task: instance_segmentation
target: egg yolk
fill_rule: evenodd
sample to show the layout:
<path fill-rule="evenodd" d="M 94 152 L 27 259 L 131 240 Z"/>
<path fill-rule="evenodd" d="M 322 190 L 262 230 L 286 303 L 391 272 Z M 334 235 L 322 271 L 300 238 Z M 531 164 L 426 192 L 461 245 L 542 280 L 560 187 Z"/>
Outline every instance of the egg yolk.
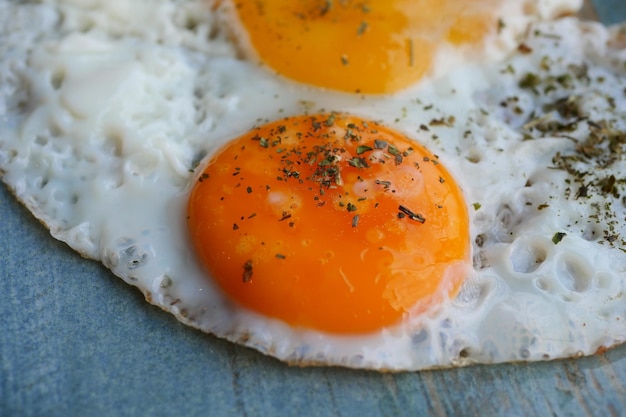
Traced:
<path fill-rule="evenodd" d="M 444 0 L 258 0 L 236 2 L 239 19 L 249 36 L 249 41 L 261 60 L 281 74 L 298 81 L 322 87 L 350 92 L 375 93 L 392 93 L 413 84 L 432 68 L 437 52 L 446 44 L 455 48 L 481 44 L 486 36 L 498 31 L 498 18 L 495 13 L 502 0 L 476 0 L 472 1 Z"/>
<path fill-rule="evenodd" d="M 463 197 L 455 181 L 433 154 L 401 134 L 376 123 L 346 115 L 333 113 L 288 118 L 257 128 L 228 144 L 211 159 L 192 190 L 188 207 L 188 224 L 195 250 L 212 277 L 231 300 L 251 310 L 293 325 L 335 333 L 369 332 L 399 322 L 405 313 L 417 313 L 456 293 L 463 279 L 469 257 L 468 217 Z"/>

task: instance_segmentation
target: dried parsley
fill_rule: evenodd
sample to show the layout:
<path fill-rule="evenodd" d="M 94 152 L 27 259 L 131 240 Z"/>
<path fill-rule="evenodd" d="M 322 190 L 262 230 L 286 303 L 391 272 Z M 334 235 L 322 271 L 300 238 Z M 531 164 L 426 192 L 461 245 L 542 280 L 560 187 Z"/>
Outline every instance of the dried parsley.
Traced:
<path fill-rule="evenodd" d="M 354 167 L 361 168 L 367 168 L 368 166 L 367 161 L 363 158 L 358 157 L 354 157 L 349 161 L 349 165 Z"/>
<path fill-rule="evenodd" d="M 566 235 L 566 233 L 562 232 L 557 232 L 553 235 L 552 240 L 552 242 L 556 245 L 561 242 L 561 241 Z"/>
<path fill-rule="evenodd" d="M 359 26 L 358 30 L 357 31 L 357 36 L 361 36 L 364 34 L 368 27 L 368 23 L 364 21 L 362 21 Z"/>
<path fill-rule="evenodd" d="M 244 270 L 242 280 L 245 283 L 250 282 L 252 278 L 253 272 L 252 260 L 248 260 L 244 263 L 243 268 Z"/>
<path fill-rule="evenodd" d="M 358 226 L 359 218 L 360 217 L 359 215 L 355 215 L 352 219 L 352 226 L 353 228 Z"/>
<path fill-rule="evenodd" d="M 425 222 L 425 218 L 420 214 L 419 213 L 415 213 L 409 209 L 404 206 L 400 205 L 398 209 L 399 209 L 400 213 L 401 213 L 407 216 L 412 220 L 418 221 L 419 223 L 423 223 Z"/>

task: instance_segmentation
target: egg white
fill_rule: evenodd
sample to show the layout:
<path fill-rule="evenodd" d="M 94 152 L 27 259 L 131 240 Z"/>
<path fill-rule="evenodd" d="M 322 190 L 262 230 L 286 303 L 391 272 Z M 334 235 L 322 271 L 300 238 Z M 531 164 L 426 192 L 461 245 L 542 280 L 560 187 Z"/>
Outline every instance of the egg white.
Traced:
<path fill-rule="evenodd" d="M 139 288 L 149 301 L 176 315 L 182 322 L 290 362 L 401 370 L 520 360 L 538 360 L 586 354 L 623 342 L 626 338 L 624 299 L 626 258 L 621 241 L 606 242 L 605 229 L 624 237 L 626 212 L 619 199 L 597 193 L 584 200 L 566 192 L 568 173 L 554 168 L 555 152 L 573 153 L 589 132 L 588 120 L 613 120 L 616 131 L 626 132 L 625 68 L 626 52 L 623 32 L 570 18 L 538 25 L 529 30 L 524 49 L 505 62 L 465 66 L 432 82 L 425 82 L 395 96 L 380 97 L 349 95 L 314 89 L 289 82 L 238 58 L 220 14 L 201 13 L 203 2 L 136 3 L 145 9 L 141 19 L 129 18 L 128 2 L 67 2 L 19 5 L 0 1 L 0 113 L 0 165 L 4 180 L 23 203 L 50 228 L 51 234 L 87 257 L 97 259 L 130 284 Z M 407 318 L 402 325 L 364 336 L 337 336 L 293 327 L 234 306 L 206 277 L 193 252 L 186 231 L 186 205 L 196 166 L 224 143 L 254 126 L 283 116 L 333 110 L 356 114 L 398 129 L 435 152 L 463 189 L 470 213 L 474 268 L 459 295 L 428 314 Z M 545 117 L 543 105 L 574 96 L 583 120 L 566 134 L 529 128 L 527 123 Z M 545 89 L 550 79 L 585 67 L 590 81 L 574 77 L 567 89 L 555 81 L 556 89 L 547 95 L 519 85 L 528 73 L 538 74 Z M 601 175 L 624 178 L 625 163 L 622 159 Z M 611 202 L 617 220 L 599 215 L 595 207 Z M 557 232 L 566 234 L 556 244 L 553 240 Z"/>

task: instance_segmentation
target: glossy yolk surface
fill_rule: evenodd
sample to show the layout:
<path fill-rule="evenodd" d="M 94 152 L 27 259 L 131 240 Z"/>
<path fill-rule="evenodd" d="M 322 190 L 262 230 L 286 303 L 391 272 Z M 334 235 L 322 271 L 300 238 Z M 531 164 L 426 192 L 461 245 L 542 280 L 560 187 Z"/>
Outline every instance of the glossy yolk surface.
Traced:
<path fill-rule="evenodd" d="M 196 251 L 213 278 L 232 300 L 258 313 L 283 320 L 291 325 L 338 333 L 368 332 L 399 322 L 405 313 L 422 311 L 459 289 L 469 256 L 468 216 L 462 195 L 454 180 L 433 154 L 396 132 L 371 122 L 339 114 L 287 118 L 258 128 L 228 144 L 209 163 L 192 191 L 188 207 L 188 225 Z"/>
<path fill-rule="evenodd" d="M 436 52 L 445 44 L 460 47 L 480 44 L 487 35 L 498 31 L 498 19 L 496 12 L 501 0 L 479 0 L 469 1 L 447 0 L 259 0 L 257 1 L 236 1 L 239 18 L 247 32 L 251 43 L 261 60 L 281 74 L 298 81 L 341 91 L 369 93 L 392 93 L 415 83 L 432 67 Z"/>

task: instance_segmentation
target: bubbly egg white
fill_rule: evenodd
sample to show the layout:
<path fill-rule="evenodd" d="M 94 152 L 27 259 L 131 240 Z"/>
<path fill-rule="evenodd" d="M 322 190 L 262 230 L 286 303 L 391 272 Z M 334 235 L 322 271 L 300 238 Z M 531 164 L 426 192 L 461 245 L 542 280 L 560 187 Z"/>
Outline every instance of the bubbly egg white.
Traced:
<path fill-rule="evenodd" d="M 51 234 L 87 257 L 99 260 L 125 281 L 138 287 L 149 301 L 175 314 L 182 322 L 296 364 L 329 364 L 395 370 L 523 360 L 540 360 L 592 353 L 625 341 L 626 213 L 622 199 L 626 166 L 623 155 L 609 165 L 604 159 L 616 152 L 597 153 L 600 148 L 626 143 L 626 29 L 608 30 L 600 25 L 569 19 L 533 26 L 518 53 L 503 63 L 466 67 L 392 97 L 362 97 L 312 89 L 281 79 L 237 58 L 222 14 L 203 12 L 204 2 L 118 2 L 80 1 L 23 5 L 2 1 L 0 7 L 0 167 L 4 180 L 22 202 L 50 228 Z M 197 262 L 188 238 L 185 219 L 187 199 L 197 165 L 226 141 L 267 120 L 321 110 L 352 113 L 398 129 L 435 152 L 463 189 L 470 213 L 474 266 L 459 295 L 434 311 L 372 335 L 338 336 L 300 329 L 242 310 L 225 299 Z M 591 147 L 588 138 L 598 136 L 610 138 Z"/>

